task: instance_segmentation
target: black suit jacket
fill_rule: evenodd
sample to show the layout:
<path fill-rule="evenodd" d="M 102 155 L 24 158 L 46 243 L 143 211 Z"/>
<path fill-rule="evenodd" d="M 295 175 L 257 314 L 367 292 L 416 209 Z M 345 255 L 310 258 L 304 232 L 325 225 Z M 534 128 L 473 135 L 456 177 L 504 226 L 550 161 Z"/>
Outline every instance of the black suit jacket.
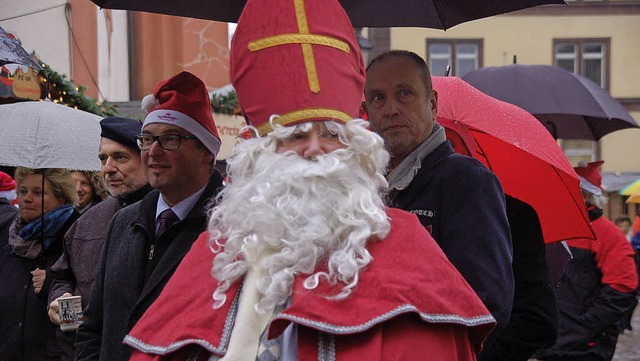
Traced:
<path fill-rule="evenodd" d="M 206 229 L 207 223 L 206 209 L 209 202 L 222 186 L 222 176 L 215 170 L 203 193 L 186 218 L 174 224 L 163 234 L 159 240 L 155 240 L 155 214 L 159 192 L 155 190 L 146 195 L 141 201 L 118 211 L 111 222 L 102 255 L 102 259 L 92 289 L 89 303 L 84 311 L 84 321 L 78 330 L 76 341 L 76 360 L 100 360 L 109 361 L 128 360 L 131 349 L 122 343 L 123 339 L 147 309 L 156 299 L 195 240 Z M 147 274 L 149 263 L 149 246 L 157 241 L 167 243 L 163 254 L 152 260 L 153 271 Z"/>

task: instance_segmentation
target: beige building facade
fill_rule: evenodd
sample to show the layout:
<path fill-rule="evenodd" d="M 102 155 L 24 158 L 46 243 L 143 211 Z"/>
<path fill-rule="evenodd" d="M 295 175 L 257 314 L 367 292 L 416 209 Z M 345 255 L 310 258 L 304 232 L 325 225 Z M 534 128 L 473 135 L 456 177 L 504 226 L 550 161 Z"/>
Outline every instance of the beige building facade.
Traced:
<path fill-rule="evenodd" d="M 88 0 L 0 0 L 0 26 L 17 36 L 28 51 L 34 51 L 58 72 L 87 87 L 87 96 L 117 102 L 125 113 L 135 117 L 142 116 L 137 101 L 152 91 L 158 81 L 183 70 L 189 70 L 203 79 L 211 91 L 229 83 L 228 66 L 228 24 L 216 22 L 137 12 L 102 10 Z M 519 64 L 562 64 L 585 76 L 593 77 L 640 122 L 640 0 L 573 0 L 566 6 L 543 6 L 461 24 L 445 31 L 419 28 L 370 28 L 356 33 L 367 38 L 361 45 L 366 59 L 390 48 L 412 50 L 425 58 L 434 70 L 434 75 L 443 75 L 444 63 L 453 65 L 452 75 L 462 76 L 464 72 L 479 67 L 509 65 L 515 56 Z M 559 141 L 571 161 L 604 159 L 605 183 L 610 190 L 611 203 L 607 212 L 612 217 L 621 213 L 633 213 L 635 209 L 626 209 L 616 191 L 624 184 L 640 177 L 640 129 L 626 129 L 606 135 L 599 142 Z M 228 143 L 234 143 L 237 119 L 223 118 Z"/>
<path fill-rule="evenodd" d="M 573 67 L 573 71 L 596 81 L 624 106 L 636 121 L 640 123 L 640 28 L 640 1 L 589 1 L 568 1 L 569 6 L 544 6 L 478 20 L 458 25 L 445 31 L 415 28 L 368 29 L 368 37 L 374 44 L 372 57 L 388 48 L 411 50 L 424 57 L 429 63 L 434 75 L 444 75 L 444 64 L 451 64 L 451 75 L 462 76 L 474 68 L 512 64 L 515 56 L 518 64 L 541 64 Z M 635 214 L 635 206 L 625 206 L 623 197 L 618 196 L 617 191 L 625 182 L 640 178 L 640 128 L 620 130 L 606 135 L 599 142 L 558 140 L 573 165 L 580 160 L 604 160 L 605 184 L 609 191 L 610 203 L 607 212 L 611 219 L 622 213 Z"/>

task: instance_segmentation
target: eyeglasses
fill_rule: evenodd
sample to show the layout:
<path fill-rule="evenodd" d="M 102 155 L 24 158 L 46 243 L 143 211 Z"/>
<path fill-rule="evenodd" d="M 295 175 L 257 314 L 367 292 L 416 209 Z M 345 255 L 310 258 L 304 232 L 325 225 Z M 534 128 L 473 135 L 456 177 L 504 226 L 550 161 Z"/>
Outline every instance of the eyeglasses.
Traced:
<path fill-rule="evenodd" d="M 196 140 L 197 138 L 191 135 L 170 134 L 166 134 L 155 136 L 146 134 L 135 136 L 138 147 L 142 150 L 149 150 L 157 140 L 162 149 L 167 150 L 172 150 L 179 149 L 181 145 L 181 139 L 187 139 Z"/>

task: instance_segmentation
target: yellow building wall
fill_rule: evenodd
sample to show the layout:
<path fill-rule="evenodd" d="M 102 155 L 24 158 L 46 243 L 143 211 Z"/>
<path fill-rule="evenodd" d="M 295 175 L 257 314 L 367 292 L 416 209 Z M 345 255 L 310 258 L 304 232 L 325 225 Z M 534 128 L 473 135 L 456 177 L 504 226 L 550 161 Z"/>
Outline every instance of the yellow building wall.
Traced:
<path fill-rule="evenodd" d="M 640 19 L 640 15 L 614 15 L 608 16 L 586 15 L 558 16 L 530 16 L 502 15 L 461 24 L 446 31 L 418 28 L 392 28 L 390 32 L 390 45 L 392 49 L 404 49 L 413 51 L 426 58 L 426 39 L 483 39 L 483 66 L 499 66 L 511 64 L 515 54 L 519 64 L 553 64 L 553 39 L 568 38 L 610 38 L 610 61 L 610 93 L 617 98 L 640 98 Z M 630 129 L 613 132 L 600 140 L 601 156 L 606 162 L 603 166 L 603 171 L 640 172 L 640 129 Z M 631 112 L 634 119 L 640 123 L 640 112 Z"/>

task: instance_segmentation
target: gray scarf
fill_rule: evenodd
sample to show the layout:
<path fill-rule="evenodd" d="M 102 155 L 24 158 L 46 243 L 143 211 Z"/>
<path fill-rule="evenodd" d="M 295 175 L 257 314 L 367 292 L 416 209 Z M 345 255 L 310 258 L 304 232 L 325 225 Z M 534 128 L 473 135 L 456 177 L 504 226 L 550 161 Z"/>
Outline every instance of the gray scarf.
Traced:
<path fill-rule="evenodd" d="M 390 191 L 397 191 L 404 190 L 411 182 L 420 169 L 422 160 L 433 151 L 433 150 L 446 141 L 445 129 L 437 123 L 434 123 L 434 127 L 430 136 L 407 156 L 387 177 Z"/>

